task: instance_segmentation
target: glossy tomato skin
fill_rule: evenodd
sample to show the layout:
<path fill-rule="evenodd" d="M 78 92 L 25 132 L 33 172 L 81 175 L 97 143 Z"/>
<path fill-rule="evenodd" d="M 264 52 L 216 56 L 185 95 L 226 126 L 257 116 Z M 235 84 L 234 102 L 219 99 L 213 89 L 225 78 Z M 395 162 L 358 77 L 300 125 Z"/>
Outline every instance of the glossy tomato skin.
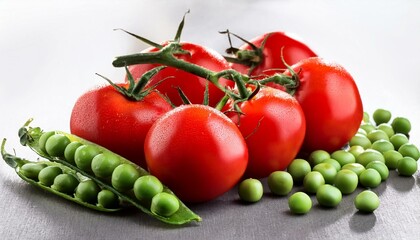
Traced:
<path fill-rule="evenodd" d="M 180 106 L 169 112 L 157 120 L 150 129 L 144 145 L 147 164 L 151 173 L 164 183 L 182 200 L 188 202 L 203 202 L 211 200 L 230 190 L 241 178 L 246 168 L 248 161 L 248 152 L 245 141 L 234 123 L 219 111 L 207 106 L 194 104 Z"/>
<path fill-rule="evenodd" d="M 155 75 L 148 84 L 149 87 L 159 83 L 156 89 L 160 91 L 162 94 L 167 95 L 174 105 L 178 106 L 183 103 L 176 87 L 180 87 L 192 104 L 202 104 L 204 99 L 206 84 L 209 84 L 209 106 L 215 106 L 218 102 L 224 96 L 224 92 L 217 88 L 216 86 L 205 79 L 191 73 L 171 67 L 167 67 Z M 184 42 L 186 43 L 181 43 L 182 49 L 189 52 L 189 54 L 181 54 L 177 56 L 177 58 L 203 67 L 216 72 L 222 71 L 230 68 L 229 63 L 218 53 L 213 50 L 200 45 Z M 157 64 L 140 64 L 130 66 L 129 69 L 135 80 L 139 78 L 146 72 L 160 65 Z M 234 86 L 234 82 L 226 79 L 220 78 L 219 82 L 221 86 L 232 87 Z M 144 50 L 143 52 L 154 52 L 159 49 L 153 47 Z"/>
<path fill-rule="evenodd" d="M 146 168 L 143 149 L 144 141 L 147 132 L 156 119 L 165 113 L 172 109 L 171 105 L 155 92 L 153 92 L 140 101 L 129 100 L 110 85 L 90 90 L 78 98 L 71 113 L 70 126 L 71 133 L 103 146 L 116 153 L 145 168 Z"/>
<path fill-rule="evenodd" d="M 275 73 L 282 73 L 286 68 L 281 56 L 282 52 L 284 60 L 288 65 L 292 65 L 304 59 L 317 56 L 315 52 L 308 47 L 307 45 L 290 34 L 285 32 L 271 32 L 259 36 L 249 41 L 259 48 L 266 37 L 267 39 L 263 48 L 263 56 L 260 63 L 249 74 L 249 66 L 241 64 L 232 63 L 230 67 L 244 74 L 248 74 L 251 76 L 272 75 Z M 253 50 L 249 44 L 245 44 L 239 49 Z"/>
<path fill-rule="evenodd" d="M 303 150 L 308 153 L 315 150 L 321 149 L 331 152 L 341 148 L 346 144 L 357 131 L 363 118 L 363 107 L 361 98 L 355 82 L 351 75 L 341 66 L 337 64 L 328 62 L 319 57 L 315 57 L 300 61 L 291 67 L 295 72 L 299 72 L 300 86 L 296 92 L 295 97 L 299 102 L 305 114 L 307 129 Z M 291 74 L 287 70 L 284 74 Z"/>
<path fill-rule="evenodd" d="M 269 87 L 264 87 L 250 100 L 240 103 L 239 106 L 243 114 L 229 113 L 228 115 L 237 125 L 245 139 L 248 147 L 249 155 L 249 161 L 245 176 L 255 178 L 261 178 L 266 177 L 273 172 L 279 170 L 285 170 L 290 163 L 297 155 L 303 142 L 305 133 L 306 126 L 304 114 L 298 102 L 290 95 L 280 90 Z"/>

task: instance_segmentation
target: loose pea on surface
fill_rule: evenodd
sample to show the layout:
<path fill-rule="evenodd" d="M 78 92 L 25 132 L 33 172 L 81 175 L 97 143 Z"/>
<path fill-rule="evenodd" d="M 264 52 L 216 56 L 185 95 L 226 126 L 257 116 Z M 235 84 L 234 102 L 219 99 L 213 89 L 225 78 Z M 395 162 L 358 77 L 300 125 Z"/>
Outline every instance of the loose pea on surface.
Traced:
<path fill-rule="evenodd" d="M 250 178 L 243 180 L 239 185 L 238 192 L 240 199 L 246 202 L 257 202 L 262 198 L 263 194 L 263 188 L 262 183 L 257 179 Z"/>
<path fill-rule="evenodd" d="M 332 165 L 328 163 L 321 163 L 315 166 L 314 165 L 313 171 L 317 171 L 321 173 L 323 176 L 326 184 L 333 184 L 335 176 L 336 176 L 337 172 L 336 168 Z"/>
<path fill-rule="evenodd" d="M 376 150 L 372 149 L 367 149 L 356 158 L 356 162 L 361 164 L 364 166 L 366 166 L 369 162 L 376 161 L 381 161 L 385 163 L 385 160 L 382 154 Z"/>
<path fill-rule="evenodd" d="M 32 163 L 27 163 L 23 165 L 20 168 L 19 172 L 26 177 L 30 179 L 35 180 L 37 181 L 38 179 L 39 172 L 47 166 L 46 164 Z"/>
<path fill-rule="evenodd" d="M 373 114 L 372 117 L 376 124 L 377 125 L 379 125 L 383 123 L 388 123 L 390 121 L 391 117 L 392 116 L 390 111 L 383 109 L 376 109 Z"/>
<path fill-rule="evenodd" d="M 140 177 L 135 181 L 133 189 L 136 198 L 139 200 L 143 201 L 150 202 L 153 197 L 157 194 L 163 191 L 163 186 L 159 179 L 154 176 L 150 175 L 146 175 L 141 177 Z"/>
<path fill-rule="evenodd" d="M 365 149 L 362 146 L 356 145 L 352 146 L 351 146 L 348 151 L 350 153 L 355 157 L 355 159 L 363 152 L 364 152 Z"/>
<path fill-rule="evenodd" d="M 351 153 L 343 150 L 337 150 L 331 154 L 331 158 L 337 161 L 342 166 L 349 163 L 353 163 L 357 160 L 355 160 L 355 156 Z"/>
<path fill-rule="evenodd" d="M 70 139 L 66 136 L 62 134 L 54 134 L 48 138 L 45 144 L 45 149 L 47 153 L 51 156 L 56 157 L 62 157 L 64 156 L 64 152 L 67 145 L 70 144 Z"/>
<path fill-rule="evenodd" d="M 282 196 L 286 195 L 292 190 L 293 186 L 293 179 L 289 172 L 283 171 L 275 171 L 268 176 L 267 180 L 268 186 L 271 192 L 276 195 L 280 195 Z"/>
<path fill-rule="evenodd" d="M 362 212 L 370 213 L 377 209 L 379 207 L 380 203 L 379 197 L 373 192 L 369 190 L 364 190 L 356 196 L 354 202 L 356 209 L 357 209 Z"/>
<path fill-rule="evenodd" d="M 63 173 L 62 169 L 56 166 L 48 166 L 44 168 L 39 172 L 38 179 L 40 183 L 47 186 L 51 186 L 54 182 L 54 179 L 59 175 Z"/>
<path fill-rule="evenodd" d="M 309 155 L 309 159 L 308 160 L 312 167 L 320 163 L 326 159 L 327 159 L 331 158 L 330 154 L 327 151 L 323 150 L 315 150 Z"/>
<path fill-rule="evenodd" d="M 402 117 L 397 117 L 395 118 L 394 118 L 391 124 L 391 125 L 396 133 L 401 133 L 407 136 L 411 129 L 411 125 L 410 121 L 406 118 Z"/>
<path fill-rule="evenodd" d="M 330 158 L 331 159 L 327 159 L 322 162 L 323 163 L 328 163 L 335 167 L 337 172 L 341 169 L 341 165 L 337 160 Z"/>
<path fill-rule="evenodd" d="M 318 202 L 321 206 L 328 207 L 335 207 L 341 202 L 342 198 L 342 194 L 340 190 L 336 187 L 329 184 L 325 184 L 319 188 L 316 194 L 316 197 Z"/>
<path fill-rule="evenodd" d="M 64 157 L 66 161 L 72 164 L 75 164 L 75 159 L 74 161 L 76 149 L 80 147 L 82 144 L 82 143 L 74 141 L 72 142 L 66 146 L 64 153 Z"/>
<path fill-rule="evenodd" d="M 397 151 L 393 150 L 389 150 L 391 151 L 384 152 L 383 154 L 385 161 L 385 163 L 389 170 L 393 170 L 397 168 L 398 164 L 398 161 L 403 158 L 402 154 Z"/>
<path fill-rule="evenodd" d="M 114 208 L 118 207 L 119 204 L 119 200 L 117 195 L 111 191 L 106 189 L 103 189 L 98 193 L 97 198 L 98 205 L 103 207 L 106 208 Z"/>
<path fill-rule="evenodd" d="M 397 170 L 400 176 L 411 176 L 416 172 L 418 167 L 417 162 L 417 161 L 410 157 L 404 157 L 398 161 Z"/>
<path fill-rule="evenodd" d="M 395 132 L 391 125 L 387 123 L 383 123 L 377 126 L 378 131 L 379 130 L 381 130 L 385 132 L 388 136 L 390 139 L 395 133 Z"/>
<path fill-rule="evenodd" d="M 312 207 L 312 201 L 311 199 L 306 193 L 302 192 L 296 192 L 289 197 L 288 202 L 289 208 L 292 213 L 299 214 L 305 214 L 309 212 Z"/>
<path fill-rule="evenodd" d="M 303 183 L 304 190 L 309 193 L 316 193 L 320 186 L 324 185 L 325 183 L 324 177 L 323 176 L 320 172 L 314 171 L 312 171 L 305 176 Z"/>
<path fill-rule="evenodd" d="M 361 134 L 357 134 L 351 138 L 349 144 L 351 147 L 354 146 L 360 146 L 366 149 L 370 148 L 372 143 L 371 142 L 368 138 L 367 136 Z"/>
<path fill-rule="evenodd" d="M 371 149 L 377 150 L 378 152 L 383 153 L 390 150 L 394 150 L 394 148 L 393 144 L 389 141 L 381 139 L 377 141 L 376 141 L 372 144 Z"/>
<path fill-rule="evenodd" d="M 351 164 L 347 164 L 342 167 L 342 169 L 346 169 L 350 170 L 354 172 L 359 176 L 361 172 L 363 172 L 365 169 L 365 167 L 359 163 L 349 163 Z"/>
<path fill-rule="evenodd" d="M 381 180 L 384 181 L 389 178 L 389 170 L 387 166 L 383 162 L 379 161 L 372 161 L 374 162 L 370 162 L 366 167 L 366 169 L 372 168 L 373 169 L 377 170 L 381 177 Z"/>
<path fill-rule="evenodd" d="M 110 177 L 115 169 L 120 163 L 120 162 L 119 158 L 115 155 L 110 153 L 101 153 L 97 155 L 92 159 L 91 166 L 92 172 L 98 177 L 105 178 Z"/>
<path fill-rule="evenodd" d="M 404 144 L 409 142 L 409 140 L 407 136 L 401 133 L 397 133 L 390 138 L 390 142 L 393 144 L 395 149 L 397 150 Z"/>
<path fill-rule="evenodd" d="M 389 139 L 388 134 L 381 130 L 375 129 L 377 130 L 373 130 L 367 134 L 367 138 L 372 142 L 370 143 L 374 143 L 374 142 L 382 139 L 383 140 L 389 141 Z"/>
<path fill-rule="evenodd" d="M 73 194 L 75 190 L 79 183 L 79 182 L 74 176 L 69 174 L 64 173 L 59 175 L 54 179 L 54 182 L 51 188 L 57 191 L 68 194 Z"/>
<path fill-rule="evenodd" d="M 292 161 L 287 168 L 288 173 L 289 172 L 293 179 L 293 182 L 297 184 L 300 183 L 302 183 L 303 179 L 307 173 L 311 172 L 311 167 L 308 161 L 307 161 L 303 159 L 296 159 Z"/>
<path fill-rule="evenodd" d="M 403 157 L 410 157 L 417 161 L 419 159 L 420 155 L 419 149 L 413 144 L 411 143 L 404 143 L 398 150 L 398 152 L 402 154 Z"/>
<path fill-rule="evenodd" d="M 89 179 L 89 180 L 84 181 L 79 183 L 76 189 L 75 196 L 84 202 L 92 203 L 93 204 L 97 202 L 97 196 L 101 189 L 99 187 L 94 181 Z"/>
<path fill-rule="evenodd" d="M 353 192 L 354 192 L 358 185 L 358 175 L 354 172 L 348 169 L 341 169 L 337 174 L 334 182 L 334 186 L 338 188 L 341 192 L 343 194 L 349 194 Z"/>
<path fill-rule="evenodd" d="M 374 188 L 380 185 L 380 184 L 382 180 L 381 176 L 378 171 L 372 168 L 370 168 L 365 170 L 360 174 L 359 179 L 360 184 L 365 187 Z"/>
<path fill-rule="evenodd" d="M 360 129 L 361 127 L 367 134 L 376 129 L 377 128 L 373 125 L 371 124 L 373 123 L 364 123 L 360 125 Z"/>
<path fill-rule="evenodd" d="M 126 191 L 132 189 L 136 180 L 140 177 L 140 175 L 136 168 L 133 165 L 124 163 L 116 167 L 112 174 L 111 179 L 112 186 L 119 191 Z"/>
<path fill-rule="evenodd" d="M 100 154 L 100 151 L 96 146 L 92 145 L 83 145 L 76 149 L 74 158 L 76 166 L 85 171 L 90 172 L 91 170 L 91 164 L 93 159 L 96 155 Z"/>
<path fill-rule="evenodd" d="M 162 216 L 168 217 L 172 215 L 176 212 L 177 212 L 180 206 L 179 204 L 179 200 L 174 196 L 170 194 L 165 192 L 161 192 L 156 195 L 152 198 L 151 206 L 150 208 L 152 213 Z"/>

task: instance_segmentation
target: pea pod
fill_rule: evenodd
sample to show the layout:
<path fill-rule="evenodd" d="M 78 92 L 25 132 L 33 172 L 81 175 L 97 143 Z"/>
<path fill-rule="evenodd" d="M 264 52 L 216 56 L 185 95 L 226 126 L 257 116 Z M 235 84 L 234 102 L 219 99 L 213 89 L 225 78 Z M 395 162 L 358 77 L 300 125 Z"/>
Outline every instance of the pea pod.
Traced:
<path fill-rule="evenodd" d="M 134 184 L 135 180 L 142 176 L 150 175 L 149 172 L 126 159 L 118 155 L 103 147 L 74 135 L 62 131 L 44 132 L 38 127 L 35 128 L 29 127 L 30 119 L 19 131 L 20 143 L 25 146 L 28 146 L 40 156 L 45 158 L 51 161 L 60 163 L 88 177 L 94 181 L 100 186 L 114 193 L 125 202 L 130 204 L 136 207 L 145 213 L 163 222 L 176 225 L 180 225 L 195 221 L 201 221 L 201 218 L 180 201 L 168 187 L 164 186 L 162 191 L 175 197 L 179 202 L 179 209 L 174 213 L 169 216 L 160 215 L 150 209 L 150 202 L 137 199 L 133 191 Z M 77 142 L 81 144 L 74 152 L 74 159 L 73 155 L 65 157 L 69 151 L 66 152 L 65 146 L 60 146 L 63 137 L 67 137 L 70 143 Z M 114 169 L 110 170 L 102 171 L 104 162 L 110 161 L 98 160 L 103 155 L 112 156 L 112 160 Z M 49 139 L 45 140 L 44 135 L 49 138 L 54 135 L 60 135 L 60 137 L 55 137 L 60 139 L 59 143 L 48 142 Z M 48 149 L 54 149 L 53 156 L 48 153 Z M 131 171 L 121 172 L 121 168 L 127 168 Z M 124 180 L 124 185 L 121 185 L 118 179 Z M 109 176 L 109 172 L 112 172 L 112 176 Z"/>
<path fill-rule="evenodd" d="M 17 175 L 25 181 L 35 186 L 66 199 L 92 209 L 105 212 L 113 212 L 121 210 L 121 206 L 117 206 L 114 208 L 106 208 L 98 204 L 86 202 L 75 196 L 74 191 L 79 182 L 89 181 L 88 177 L 82 175 L 60 163 L 47 161 L 32 161 L 20 158 L 6 152 L 5 147 L 6 139 L 3 139 L 1 146 L 1 153 L 4 160 L 8 165 L 15 169 Z M 49 168 L 56 172 L 58 168 L 60 170 L 57 172 L 65 178 L 76 179 L 76 184 L 70 192 L 59 191 L 59 189 L 54 187 L 53 183 L 49 184 L 46 184 L 47 181 L 42 179 L 47 179 L 47 174 L 42 174 L 43 170 L 48 170 Z M 51 179 L 54 180 L 57 175 L 52 174 Z M 60 183 L 62 187 L 66 187 L 66 183 Z M 58 182 L 57 180 L 53 182 Z"/>

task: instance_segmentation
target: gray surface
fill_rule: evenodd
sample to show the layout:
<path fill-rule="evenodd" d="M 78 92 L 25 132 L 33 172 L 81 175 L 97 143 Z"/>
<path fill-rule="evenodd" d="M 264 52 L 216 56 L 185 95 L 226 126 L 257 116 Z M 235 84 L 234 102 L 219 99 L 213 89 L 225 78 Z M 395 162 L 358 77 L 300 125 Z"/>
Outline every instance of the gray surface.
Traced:
<path fill-rule="evenodd" d="M 354 77 L 360 89 L 366 111 L 370 112 L 379 107 L 390 109 L 395 115 L 408 117 L 413 122 L 412 142 L 420 146 L 419 82 L 420 28 L 420 1 L 360 1 L 360 5 L 353 1 L 182 1 L 110 1 L 20 1 L 2 0 L 0 4 L 0 104 L 1 108 L 0 135 L 9 139 L 8 151 L 13 147 L 20 156 L 35 157 L 32 153 L 19 145 L 15 131 L 30 117 L 36 118 L 34 124 L 44 128 L 68 131 L 70 111 L 77 97 L 84 91 L 104 82 L 93 73 L 98 72 L 117 80 L 123 77 L 123 70 L 111 68 L 113 56 L 132 52 L 146 47 L 121 32 L 111 30 L 121 27 L 158 41 L 173 37 L 179 21 L 185 11 L 190 8 L 183 36 L 184 40 L 204 44 L 221 52 L 227 46 L 226 38 L 216 32 L 228 28 L 246 38 L 250 38 L 268 31 L 283 30 L 296 33 L 322 56 L 345 66 Z M 352 202 L 355 195 L 345 196 L 339 207 L 329 210 L 316 206 L 306 216 L 293 216 L 287 212 L 287 198 L 275 198 L 268 194 L 258 204 L 246 205 L 239 203 L 235 189 L 211 202 L 190 207 L 203 217 L 203 222 L 180 228 L 165 225 L 137 211 L 126 211 L 115 215 L 97 213 L 48 194 L 25 183 L 4 163 L 0 161 L 0 239 L 270 239 L 274 238 L 291 239 L 317 238 L 322 239 L 352 238 L 367 239 L 418 239 L 420 235 L 420 184 L 419 173 L 410 178 L 402 178 L 393 173 L 390 179 L 375 190 L 380 195 L 381 207 L 372 215 L 357 214 Z"/>

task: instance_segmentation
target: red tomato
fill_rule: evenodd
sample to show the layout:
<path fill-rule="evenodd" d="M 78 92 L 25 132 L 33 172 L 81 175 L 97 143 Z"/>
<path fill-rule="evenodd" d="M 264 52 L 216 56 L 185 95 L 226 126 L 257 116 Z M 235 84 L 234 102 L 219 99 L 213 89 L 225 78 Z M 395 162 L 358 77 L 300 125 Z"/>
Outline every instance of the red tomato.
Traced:
<path fill-rule="evenodd" d="M 216 86 L 205 79 L 191 73 L 171 67 L 167 67 L 155 75 L 150 81 L 147 86 L 152 86 L 159 83 L 156 89 L 159 90 L 162 94 L 167 95 L 174 105 L 178 106 L 183 103 L 176 87 L 180 87 L 187 97 L 192 103 L 199 104 L 203 104 L 204 95 L 206 84 L 209 84 L 209 106 L 215 106 L 218 102 L 224 96 L 224 92 L 217 88 Z M 230 68 L 229 64 L 221 55 L 214 51 L 203 46 L 191 43 L 181 43 L 182 49 L 189 52 L 189 54 L 181 54 L 177 55 L 177 58 L 203 67 L 216 72 L 222 71 Z M 139 78 L 146 72 L 160 65 L 156 64 L 141 64 L 129 66 L 129 69 L 135 80 Z M 223 78 L 218 80 L 221 86 L 234 87 L 234 82 Z M 148 48 L 142 52 L 154 52 L 158 50 L 157 48 Z"/>
<path fill-rule="evenodd" d="M 311 57 L 317 56 L 308 46 L 289 34 L 284 32 L 270 32 L 257 37 L 249 41 L 249 42 L 260 48 L 265 38 L 266 41 L 263 47 L 261 61 L 249 74 L 250 67 L 242 64 L 231 64 L 232 68 L 244 74 L 248 74 L 251 76 L 267 75 L 266 76 L 272 75 L 275 73 L 282 73 L 286 68 L 286 67 L 282 59 L 282 53 L 285 62 L 289 65 L 292 65 L 303 59 Z M 252 50 L 252 48 L 249 44 L 245 44 L 239 48 L 242 50 Z"/>
<path fill-rule="evenodd" d="M 141 100 L 137 101 L 130 100 L 116 90 L 110 85 L 87 91 L 76 102 L 71 113 L 70 126 L 71 133 L 81 137 L 105 147 L 145 168 L 146 168 L 143 149 L 144 140 L 148 130 L 157 118 L 173 108 L 157 93 L 153 92 Z"/>
<path fill-rule="evenodd" d="M 304 138 L 306 125 L 303 112 L 298 102 L 290 95 L 280 90 L 268 87 L 262 88 L 251 100 L 249 100 L 238 104 L 243 114 L 229 113 L 228 115 L 238 126 L 247 143 L 249 154 L 249 161 L 245 176 L 255 178 L 262 178 L 277 170 L 284 170 L 296 156 L 300 149 Z"/>
<path fill-rule="evenodd" d="M 295 72 L 299 73 L 300 85 L 295 94 L 295 97 L 299 102 L 305 114 L 307 126 L 306 136 L 304 141 L 303 150 L 309 153 L 314 150 L 321 149 L 332 152 L 344 146 L 358 130 L 363 117 L 363 108 L 361 98 L 357 87 L 352 77 L 342 66 L 324 61 L 322 58 L 315 57 L 300 61 L 291 67 Z M 289 70 L 284 73 L 290 75 Z"/>
<path fill-rule="evenodd" d="M 157 177 L 171 189 L 181 200 L 189 202 L 202 202 L 211 200 L 223 194 L 233 187 L 241 178 L 246 168 L 248 161 L 248 152 L 245 141 L 235 124 L 221 112 L 208 106 L 200 105 L 183 105 L 169 112 L 157 120 L 150 129 L 144 145 L 147 164 L 151 173 Z"/>

